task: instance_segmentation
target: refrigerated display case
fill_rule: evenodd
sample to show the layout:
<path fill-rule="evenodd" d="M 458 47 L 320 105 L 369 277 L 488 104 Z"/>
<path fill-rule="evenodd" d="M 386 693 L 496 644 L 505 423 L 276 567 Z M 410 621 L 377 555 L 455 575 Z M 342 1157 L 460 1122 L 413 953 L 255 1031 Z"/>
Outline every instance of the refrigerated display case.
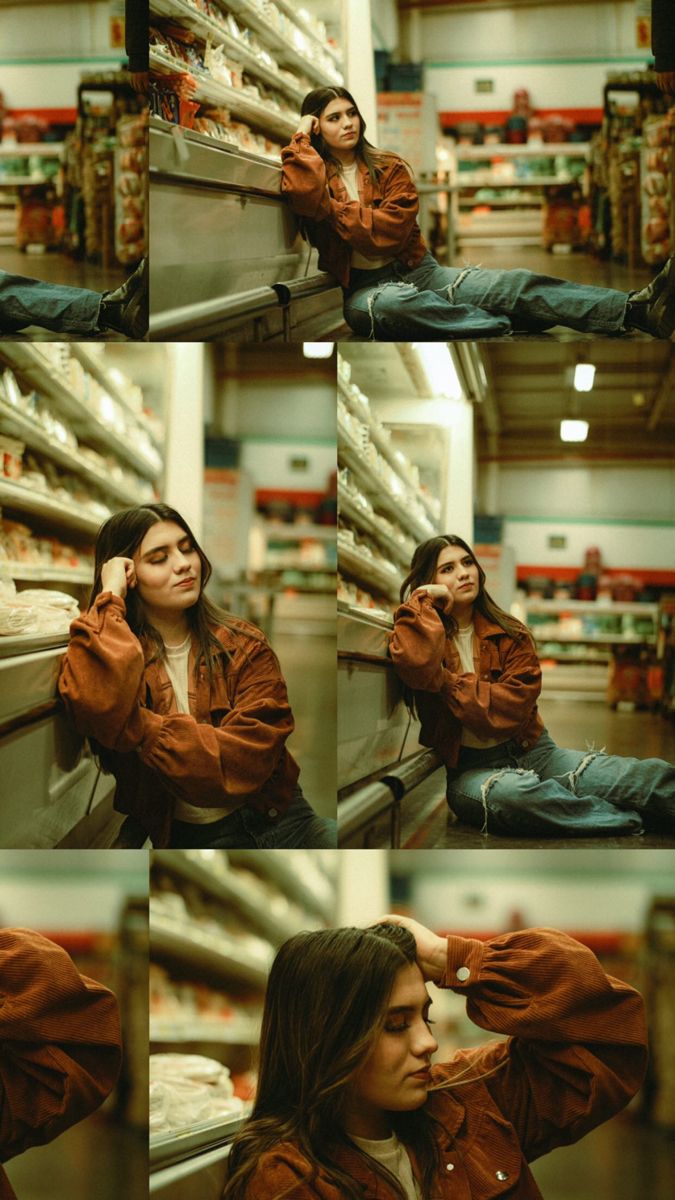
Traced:
<path fill-rule="evenodd" d="M 289 339 L 291 327 L 301 322 L 308 338 L 341 324 L 340 292 L 331 278 L 317 271 L 316 254 L 299 235 L 295 220 L 280 194 L 281 150 L 296 130 L 303 96 L 316 86 L 343 83 L 339 52 L 327 39 L 325 26 L 284 0 L 258 5 L 249 0 L 151 0 L 150 192 L 152 244 L 151 337 L 159 340 L 183 333 L 205 338 L 220 335 L 246 340 Z M 176 278 L 180 278 L 180 299 L 177 303 Z"/>
<path fill-rule="evenodd" d="M 81 739 L 67 726 L 56 697 L 56 685 L 71 618 L 84 606 L 93 578 L 93 540 L 102 521 L 126 504 L 152 501 L 162 468 L 162 453 L 155 430 L 144 417 L 140 389 L 106 367 L 104 347 L 94 348 L 81 344 L 3 342 L 0 352 L 0 604 L 4 615 L 0 640 L 0 766 L 6 786 L 0 822 L 0 846 L 15 847 L 79 846 L 103 837 L 112 818 L 112 780 L 101 774 Z M 56 590 L 53 602 L 63 615 L 60 621 L 38 615 L 38 606 Z M 24 598 L 36 589 L 33 613 Z"/>
<path fill-rule="evenodd" d="M 232 1139 L 246 1117 L 254 1091 L 262 1004 L 267 975 L 277 947 L 300 930 L 328 926 L 335 918 L 336 898 L 335 857 L 328 852 L 284 851 L 159 851 L 152 855 L 150 1051 L 202 1055 L 229 1068 L 240 1111 L 153 1132 L 151 1115 L 150 1158 L 150 1194 L 169 1200 L 219 1200 L 225 1179 L 227 1157 Z"/>

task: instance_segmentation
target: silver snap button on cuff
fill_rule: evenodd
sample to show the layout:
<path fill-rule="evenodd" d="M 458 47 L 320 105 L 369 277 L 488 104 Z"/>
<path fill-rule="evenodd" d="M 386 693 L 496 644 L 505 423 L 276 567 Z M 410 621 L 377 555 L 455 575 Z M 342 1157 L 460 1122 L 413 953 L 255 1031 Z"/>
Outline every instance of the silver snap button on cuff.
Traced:
<path fill-rule="evenodd" d="M 456 972 L 456 977 L 461 983 L 469 979 L 471 973 L 469 967 L 460 967 Z"/>
<path fill-rule="evenodd" d="M 505 1181 L 509 1179 L 508 1173 L 502 1170 L 498 1170 L 496 1173 L 496 1178 L 500 1181 Z"/>

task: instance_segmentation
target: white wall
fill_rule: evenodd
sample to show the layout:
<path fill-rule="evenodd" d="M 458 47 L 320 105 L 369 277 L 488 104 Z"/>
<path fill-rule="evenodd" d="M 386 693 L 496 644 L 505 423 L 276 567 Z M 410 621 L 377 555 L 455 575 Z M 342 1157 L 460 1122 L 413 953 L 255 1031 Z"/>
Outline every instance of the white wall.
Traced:
<path fill-rule="evenodd" d="M 128 895 L 145 895 L 148 890 L 148 852 L 132 850 L 121 853 L 114 851 L 27 851 L 0 852 L 0 924 L 55 932 L 76 931 L 109 932 L 117 929 L 122 906 Z"/>
<path fill-rule="evenodd" d="M 426 65 L 425 90 L 434 94 L 440 111 L 474 112 L 511 109 L 514 90 L 527 87 L 534 109 L 600 108 L 608 70 L 639 69 L 652 58 L 649 52 L 637 48 L 634 4 L 630 0 L 608 3 L 573 3 L 494 9 L 483 12 L 424 13 L 421 21 L 422 55 Z M 485 93 L 474 90 L 477 79 L 493 79 L 494 91 Z"/>
<path fill-rule="evenodd" d="M 539 520 L 525 518 L 516 520 L 506 517 L 503 528 L 503 542 L 514 550 L 517 564 L 547 567 L 582 567 L 587 549 L 593 546 L 600 547 L 603 567 L 613 570 L 632 569 L 675 570 L 675 521 L 668 524 L 650 525 L 646 523 L 583 521 L 575 523 L 563 518 Z M 565 535 L 568 544 L 562 549 L 553 549 L 548 546 L 548 538 L 552 535 Z"/>
<path fill-rule="evenodd" d="M 61 3 L 45 5 L 13 5 L 0 8 L 0 85 L 9 109 L 53 109 L 74 107 L 77 87 L 82 74 L 97 69 L 115 69 L 126 59 L 124 48 L 112 48 L 110 36 L 110 16 L 113 6 L 104 0 L 88 3 Z"/>
<path fill-rule="evenodd" d="M 286 439 L 282 441 L 244 440 L 239 464 L 252 480 L 254 488 L 305 491 L 325 491 L 330 474 L 336 472 L 336 455 L 335 446 Z M 294 458 L 306 459 L 306 469 L 294 470 L 291 463 Z"/>

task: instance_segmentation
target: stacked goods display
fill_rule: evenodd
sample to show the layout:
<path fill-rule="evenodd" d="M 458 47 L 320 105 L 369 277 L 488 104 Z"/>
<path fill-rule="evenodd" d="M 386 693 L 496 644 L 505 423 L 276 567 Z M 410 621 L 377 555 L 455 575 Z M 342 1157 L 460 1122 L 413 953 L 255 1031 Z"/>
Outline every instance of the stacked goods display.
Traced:
<path fill-rule="evenodd" d="M 217 3 L 213 0 L 151 0 L 150 47 L 150 111 L 154 116 L 254 154 L 278 160 L 281 148 L 296 129 L 303 95 L 318 84 L 343 83 L 335 50 L 328 40 L 325 25 L 303 10 L 297 11 L 286 1 L 259 3 L 255 0 Z"/>
<path fill-rule="evenodd" d="M 127 265 L 137 264 L 144 255 L 146 244 L 147 174 L 147 112 L 122 116 L 117 124 L 115 163 L 115 254 L 118 262 Z"/>
<path fill-rule="evenodd" d="M 667 259 L 672 245 L 672 233 L 670 222 L 674 188 L 671 170 L 671 129 L 675 121 L 675 108 L 668 115 L 649 117 L 644 123 L 641 162 L 641 250 L 644 261 L 651 265 L 659 264 Z"/>

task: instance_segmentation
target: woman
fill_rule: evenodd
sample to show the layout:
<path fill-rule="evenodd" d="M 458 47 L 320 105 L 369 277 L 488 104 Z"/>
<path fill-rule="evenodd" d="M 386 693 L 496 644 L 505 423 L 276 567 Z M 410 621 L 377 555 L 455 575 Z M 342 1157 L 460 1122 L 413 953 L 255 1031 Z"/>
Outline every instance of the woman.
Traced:
<path fill-rule="evenodd" d="M 60 673 L 59 691 L 77 731 L 92 739 L 104 769 L 117 777 L 116 808 L 134 818 L 122 836 L 126 844 L 141 844 L 148 836 L 155 846 L 204 847 L 335 846 L 335 823 L 315 816 L 297 784 L 299 769 L 284 744 L 295 727 L 278 661 L 262 633 L 252 625 L 221 611 L 203 595 L 212 567 L 183 518 L 171 507 L 157 502 L 116 513 L 101 528 L 97 537 L 95 576 L 87 613 L 72 623 L 69 647 Z"/>
<path fill-rule="evenodd" d="M 397 673 L 410 692 L 407 698 L 421 721 L 420 742 L 437 750 L 447 767 L 447 804 L 461 820 L 481 828 L 483 833 L 543 836 L 576 836 L 638 834 L 643 828 L 675 831 L 675 767 L 655 758 L 643 760 L 558 748 L 547 732 L 536 708 L 541 686 L 541 669 L 528 629 L 498 607 L 485 589 L 485 574 L 467 543 L 455 535 L 445 533 L 418 545 L 401 591 L 402 604 L 397 611 L 389 650 Z"/>
<path fill-rule="evenodd" d="M 0 1161 L 5 1162 L 29 1148 L 47 1143 L 100 1106 L 116 1082 L 121 1060 L 121 1042 L 116 998 L 104 986 L 79 974 L 66 952 L 49 940 L 31 930 L 0 928 Z M 17 1200 L 7 1177 L 0 1166 L 0 1200 Z"/>
<path fill-rule="evenodd" d="M 365 138 L 366 125 L 351 94 L 342 87 L 321 87 L 310 92 L 303 101 L 299 126 L 289 145 L 282 152 L 282 190 L 300 221 L 303 233 L 319 252 L 319 266 L 335 276 L 343 288 L 345 320 L 357 335 L 384 341 L 432 340 L 503 335 L 515 330 L 540 331 L 556 324 L 591 333 L 615 334 L 635 329 L 668 339 L 675 328 L 675 260 L 671 259 L 648 287 L 630 294 L 537 275 L 522 269 L 508 271 L 441 267 L 428 250 L 417 223 L 418 195 L 408 166 L 398 155 L 376 149 Z"/>
<path fill-rule="evenodd" d="M 646 1062 L 646 1039 L 641 998 L 630 986 L 606 976 L 591 951 L 554 930 L 529 930 L 497 937 L 485 943 L 456 936 L 440 937 L 410 918 L 388 916 L 371 929 L 341 929 L 299 934 L 281 947 L 270 974 L 263 1018 L 259 1088 L 252 1117 L 234 1142 L 224 1200 L 379 1200 L 509 1196 L 513 1200 L 541 1197 L 527 1163 L 557 1146 L 570 1144 L 620 1110 L 640 1086 Z M 430 1028 L 427 980 L 467 997 L 467 1013 L 477 1026 L 510 1038 L 459 1052 L 448 1064 L 429 1065 L 437 1045 Z"/>

